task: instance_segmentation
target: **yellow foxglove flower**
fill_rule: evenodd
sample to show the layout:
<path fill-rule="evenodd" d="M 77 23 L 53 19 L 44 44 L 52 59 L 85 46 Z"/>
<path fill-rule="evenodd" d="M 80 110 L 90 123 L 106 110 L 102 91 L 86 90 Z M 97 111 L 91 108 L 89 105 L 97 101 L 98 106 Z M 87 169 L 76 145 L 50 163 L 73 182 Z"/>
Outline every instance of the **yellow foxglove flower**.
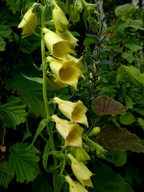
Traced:
<path fill-rule="evenodd" d="M 76 64 L 80 67 L 82 66 L 82 55 L 79 59 L 77 58 L 76 58 L 73 56 L 69 54 L 67 54 L 66 59 L 70 60 L 74 60 Z"/>
<path fill-rule="evenodd" d="M 70 154 L 68 154 L 68 156 L 71 161 L 71 167 L 73 172 L 75 176 L 78 180 L 83 186 L 93 187 L 92 180 L 91 182 L 91 177 L 93 174 L 86 166 L 83 162 L 79 161 Z"/>
<path fill-rule="evenodd" d="M 66 83 L 64 83 L 59 79 L 54 76 L 50 76 L 52 77 L 47 77 L 48 81 L 49 84 L 55 89 L 60 89 L 64 88 L 68 86 Z"/>
<path fill-rule="evenodd" d="M 67 40 L 62 39 L 58 34 L 46 28 L 43 29 L 44 34 L 44 38 L 46 45 L 48 49 L 54 57 L 59 58 L 57 59 L 61 59 L 65 58 L 68 53 L 70 53 L 75 54 L 74 50 L 71 49 L 69 44 Z"/>
<path fill-rule="evenodd" d="M 64 83 L 65 83 L 71 86 L 75 89 L 77 90 L 77 87 L 79 76 L 82 76 L 82 73 L 80 69 L 77 64 L 76 64 L 74 60 L 67 60 L 67 59 L 62 61 L 57 59 L 55 59 L 51 57 L 47 57 L 47 61 L 51 62 L 50 63 L 50 68 L 53 73 L 56 77 L 58 79 Z"/>
<path fill-rule="evenodd" d="M 89 162 L 90 158 L 90 157 L 86 151 L 81 147 L 77 147 L 75 150 L 75 156 L 78 161 L 82 161 L 85 165 L 87 162 L 88 160 Z"/>
<path fill-rule="evenodd" d="M 54 8 L 52 12 L 52 16 L 53 20 L 56 30 L 63 31 L 67 30 L 68 28 L 69 23 L 64 13 L 60 7 L 55 3 L 54 6 Z"/>
<path fill-rule="evenodd" d="M 69 119 L 73 122 L 80 123 L 84 124 L 85 125 L 88 127 L 88 123 L 86 115 L 87 109 L 81 101 L 79 100 L 76 102 L 72 102 L 65 100 L 63 100 L 57 97 L 54 97 L 54 102 L 58 104 L 59 110 Z"/>
<path fill-rule="evenodd" d="M 52 119 L 56 124 L 56 128 L 57 130 L 64 139 L 65 141 L 65 146 L 70 146 L 81 147 L 82 145 L 82 135 L 83 129 L 79 124 L 73 123 L 70 122 L 64 119 L 59 118 L 57 115 L 52 115 Z"/>
<path fill-rule="evenodd" d="M 72 179 L 71 178 L 68 174 L 65 178 L 66 180 L 69 184 L 69 191 L 72 192 L 89 192 L 85 189 L 86 188 L 79 183 L 80 182 L 75 181 Z"/>
<path fill-rule="evenodd" d="M 79 40 L 77 39 L 67 30 L 63 32 L 61 32 L 57 31 L 57 34 L 61 37 L 66 40 L 68 40 L 69 44 L 73 47 L 74 46 L 78 46 L 77 41 Z"/>
<path fill-rule="evenodd" d="M 30 35 L 34 32 L 37 25 L 37 16 L 35 12 L 34 11 L 34 6 L 32 6 L 25 14 L 21 22 L 19 23 L 18 28 L 22 28 L 22 34 L 23 38 Z"/>

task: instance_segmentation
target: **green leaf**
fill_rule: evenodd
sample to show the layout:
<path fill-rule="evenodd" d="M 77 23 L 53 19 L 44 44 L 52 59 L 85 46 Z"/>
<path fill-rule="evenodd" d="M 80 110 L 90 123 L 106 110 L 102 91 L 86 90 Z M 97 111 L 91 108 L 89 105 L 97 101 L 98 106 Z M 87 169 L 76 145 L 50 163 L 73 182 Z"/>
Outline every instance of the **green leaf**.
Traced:
<path fill-rule="evenodd" d="M 40 174 L 34 181 L 32 184 L 32 188 L 33 192 L 53 192 L 53 190 L 48 181 L 50 179 L 48 178 L 47 178 Z"/>
<path fill-rule="evenodd" d="M 33 137 L 32 145 L 33 145 L 35 141 L 38 136 L 42 131 L 48 123 L 49 121 L 49 119 L 42 119 L 40 122 L 35 134 L 34 139 Z"/>
<path fill-rule="evenodd" d="M 126 21 L 126 27 L 130 27 L 135 29 L 138 30 L 139 29 L 140 30 L 144 30 L 143 25 L 143 21 L 141 20 L 133 20 L 130 18 L 129 17 Z"/>
<path fill-rule="evenodd" d="M 129 131 L 124 128 L 118 128 L 112 126 L 112 125 L 108 125 L 110 126 L 102 127 L 100 132 L 97 136 L 97 137 L 99 144 L 103 146 L 106 150 L 111 151 L 126 151 L 128 150 L 139 153 L 142 152 L 144 152 L 144 147 L 141 143 L 140 139 L 134 134 L 130 133 Z"/>
<path fill-rule="evenodd" d="M 61 175 L 58 175 L 56 178 L 56 186 L 55 190 L 56 192 L 60 192 L 63 185 L 65 181 L 65 177 Z"/>
<path fill-rule="evenodd" d="M 116 8 L 115 10 L 115 14 L 117 17 L 121 17 L 123 19 L 126 17 L 124 16 L 131 12 L 134 8 L 134 5 L 132 3 L 128 3 L 128 4 L 121 5 Z"/>
<path fill-rule="evenodd" d="M 142 118 L 138 118 L 138 121 L 143 130 L 144 130 L 144 119 Z"/>
<path fill-rule="evenodd" d="M 43 84 L 43 79 L 39 77 L 29 77 L 22 74 L 22 76 L 31 81 L 38 82 L 36 83 Z"/>
<path fill-rule="evenodd" d="M 0 118 L 2 122 L 4 127 L 6 127 L 11 128 L 11 127 L 15 129 L 17 125 L 19 125 L 21 123 L 25 122 L 25 118 L 27 114 L 25 110 L 25 105 L 23 105 L 19 99 L 20 98 L 10 98 L 12 99 L 8 101 L 8 103 L 0 105 Z"/>
<path fill-rule="evenodd" d="M 9 79 L 7 82 L 7 88 L 11 90 L 11 89 L 17 92 L 19 95 L 20 100 L 24 103 L 30 108 L 31 112 L 35 114 L 36 116 L 40 116 L 44 117 L 45 115 L 45 111 L 43 101 L 42 89 L 42 85 L 35 82 L 30 81 L 26 79 L 20 75 L 18 75 L 13 79 Z"/>
<path fill-rule="evenodd" d="M 103 95 L 96 97 L 92 102 L 93 109 L 96 114 L 100 116 L 112 115 L 123 114 L 124 114 L 126 110 L 125 109 L 125 108 L 120 102 L 116 101 L 113 99 L 107 96 L 101 96 Z"/>
<path fill-rule="evenodd" d="M 8 162 L 6 161 L 1 161 L 0 164 L 0 186 L 6 188 L 7 188 L 9 184 L 12 180 L 14 176 L 14 172 L 12 170 Z"/>
<path fill-rule="evenodd" d="M 11 38 L 11 35 L 12 31 L 8 25 L 0 24 L 0 51 L 4 51 L 5 49 L 6 44 L 5 40 Z"/>
<path fill-rule="evenodd" d="M 49 169 L 47 167 L 48 163 L 48 159 L 50 151 L 51 145 L 50 144 L 50 140 L 48 140 L 45 146 L 43 154 L 43 159 L 42 160 L 43 166 L 46 171 Z"/>
<path fill-rule="evenodd" d="M 125 114 L 120 116 L 120 119 L 119 119 L 122 124 L 125 125 L 129 125 L 135 122 L 136 120 L 133 114 L 129 112 L 128 112 Z"/>
<path fill-rule="evenodd" d="M 114 164 L 114 165 L 119 167 L 124 165 L 127 161 L 127 153 L 123 151 L 116 151 L 114 152 L 108 153 L 106 157 L 106 160 Z"/>
<path fill-rule="evenodd" d="M 133 51 L 134 52 L 136 52 L 142 49 L 142 47 L 138 45 L 131 43 L 126 43 L 125 46 L 126 47 Z"/>
<path fill-rule="evenodd" d="M 90 35 L 88 34 L 84 41 L 84 46 L 86 47 L 92 44 L 94 44 L 99 41 L 98 37 L 95 35 Z"/>
<path fill-rule="evenodd" d="M 132 63 L 135 59 L 132 53 L 126 51 L 122 53 L 122 57 L 128 61 L 130 63 Z"/>
<path fill-rule="evenodd" d="M 132 188 L 129 185 L 120 174 L 119 174 L 114 171 L 109 167 L 103 164 L 99 164 L 98 162 L 94 163 L 96 162 L 93 163 L 94 167 L 93 171 L 94 175 L 92 178 L 93 183 L 94 187 L 89 189 L 89 192 L 97 192 L 95 191 L 104 192 L 133 192 Z"/>
<path fill-rule="evenodd" d="M 13 171 L 15 172 L 16 176 L 16 181 L 22 183 L 26 182 L 27 183 L 34 180 L 40 172 L 40 170 L 38 164 L 39 158 L 36 154 L 38 153 L 38 150 L 32 146 L 30 147 L 26 145 L 28 144 L 19 143 L 15 143 L 17 144 L 12 145 L 10 151 L 9 159 L 9 163 Z"/>

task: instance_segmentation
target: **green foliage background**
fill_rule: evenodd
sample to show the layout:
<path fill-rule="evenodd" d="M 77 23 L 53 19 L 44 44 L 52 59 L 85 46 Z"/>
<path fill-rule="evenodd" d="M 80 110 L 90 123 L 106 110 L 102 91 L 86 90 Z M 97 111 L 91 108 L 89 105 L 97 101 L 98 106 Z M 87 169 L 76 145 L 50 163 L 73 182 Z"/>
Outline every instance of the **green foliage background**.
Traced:
<path fill-rule="evenodd" d="M 94 174 L 93 178 L 94 188 L 88 190 L 94 192 L 143 192 L 144 167 L 143 163 L 144 157 L 144 77 L 144 58 L 143 53 L 144 43 L 144 35 L 143 37 L 144 25 L 143 21 L 144 15 L 144 9 L 140 6 L 136 9 L 131 3 L 121 7 L 117 6 L 130 2 L 121 1 L 117 2 L 112 0 L 103 2 L 103 8 L 106 17 L 102 18 L 98 15 L 90 14 L 85 10 L 80 14 L 72 15 L 70 9 L 68 17 L 71 22 L 71 30 L 77 33 L 79 41 L 79 46 L 76 50 L 79 57 L 83 55 L 83 71 L 85 79 L 79 79 L 78 91 L 76 92 L 70 87 L 60 90 L 56 90 L 49 86 L 48 89 L 48 98 L 52 99 L 55 95 L 60 96 L 66 99 L 70 97 L 74 100 L 81 99 L 88 109 L 87 115 L 89 120 L 90 128 L 97 126 L 101 127 L 101 132 L 96 136 L 91 139 L 97 142 L 101 145 L 108 151 L 105 158 L 99 157 L 95 150 L 91 154 L 91 161 L 90 166 Z M 41 71 L 37 70 L 41 65 L 40 38 L 34 35 L 34 34 L 24 39 L 21 38 L 21 32 L 17 27 L 21 19 L 21 13 L 24 13 L 35 0 L 2 0 L 0 3 L 0 105 L 0 191 L 24 191 L 28 190 L 33 192 L 42 191 L 49 192 L 53 191 L 50 174 L 54 169 L 47 164 L 47 161 L 51 164 L 50 145 L 46 132 L 45 126 L 46 124 L 45 113 L 42 94 Z M 65 10 L 65 5 L 66 1 L 58 0 L 59 5 Z M 56 180 L 61 184 L 63 183 L 62 178 L 60 177 Z M 61 158 L 62 153 L 55 153 L 56 157 Z M 68 191 L 68 187 L 64 185 L 63 191 Z M 101 13 L 100 7 L 97 5 L 96 10 Z M 69 5 L 74 5 L 75 1 L 71 0 Z M 105 20 L 107 24 L 107 28 L 103 28 Z M 123 113 L 122 105 L 126 109 L 126 113 Z M 30 76 L 29 80 L 23 76 Z"/>

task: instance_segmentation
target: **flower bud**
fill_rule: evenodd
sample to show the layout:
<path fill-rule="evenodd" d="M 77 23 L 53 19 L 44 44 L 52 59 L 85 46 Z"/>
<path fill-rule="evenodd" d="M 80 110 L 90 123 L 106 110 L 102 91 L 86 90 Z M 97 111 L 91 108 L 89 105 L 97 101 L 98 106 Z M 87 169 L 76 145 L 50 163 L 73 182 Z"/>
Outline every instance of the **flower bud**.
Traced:
<path fill-rule="evenodd" d="M 69 23 L 64 13 L 60 7 L 55 3 L 54 6 L 54 8 L 52 12 L 53 21 L 55 26 L 56 30 L 63 31 L 67 30 L 68 28 Z"/>
<path fill-rule="evenodd" d="M 100 127 L 95 127 L 90 131 L 89 135 L 90 137 L 95 136 L 98 134 L 99 134 L 100 130 Z"/>
<path fill-rule="evenodd" d="M 81 147 L 82 145 L 82 135 L 83 129 L 79 124 L 73 123 L 70 122 L 64 119 L 59 118 L 57 115 L 52 115 L 52 119 L 56 124 L 56 128 L 60 134 L 65 140 L 65 146 L 70 146 Z"/>
<path fill-rule="evenodd" d="M 93 174 L 86 166 L 83 162 L 79 161 L 70 154 L 68 154 L 68 156 L 71 161 L 71 167 L 73 172 L 75 176 L 78 180 L 83 186 L 93 187 L 92 180 L 91 182 L 91 177 Z"/>
<path fill-rule="evenodd" d="M 72 180 L 70 176 L 68 174 L 65 178 L 66 180 L 69 184 L 69 191 L 72 192 L 89 192 L 83 187 L 85 186 L 82 186 L 79 182 Z"/>
<path fill-rule="evenodd" d="M 88 154 L 83 148 L 79 147 L 77 147 L 75 151 L 75 156 L 78 161 L 81 161 L 86 164 L 88 160 L 89 161 L 90 160 L 90 156 Z"/>
<path fill-rule="evenodd" d="M 34 10 L 34 6 L 32 6 L 25 14 L 21 22 L 19 23 L 18 28 L 22 28 L 22 36 L 23 38 L 30 35 L 35 31 L 37 24 L 37 18 L 36 14 Z"/>
<path fill-rule="evenodd" d="M 86 115 L 87 109 L 81 101 L 79 100 L 76 102 L 71 102 L 67 100 L 63 100 L 57 97 L 54 97 L 54 102 L 58 104 L 59 110 L 69 119 L 73 122 L 80 123 L 84 124 L 85 125 L 88 127 L 88 123 Z"/>

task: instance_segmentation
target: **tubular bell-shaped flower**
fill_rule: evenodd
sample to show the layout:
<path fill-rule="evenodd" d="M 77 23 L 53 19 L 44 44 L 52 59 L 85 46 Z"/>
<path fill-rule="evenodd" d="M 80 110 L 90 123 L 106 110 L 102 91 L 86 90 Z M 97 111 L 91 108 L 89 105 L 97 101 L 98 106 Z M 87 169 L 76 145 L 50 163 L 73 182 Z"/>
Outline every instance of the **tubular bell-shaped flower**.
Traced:
<path fill-rule="evenodd" d="M 73 172 L 75 176 L 78 180 L 83 186 L 93 187 L 92 180 L 91 182 L 91 177 L 93 174 L 86 166 L 83 162 L 79 161 L 74 157 L 70 154 L 68 154 L 68 156 L 71 161 L 71 167 Z"/>
<path fill-rule="evenodd" d="M 76 64 L 74 60 L 68 60 L 66 59 L 62 61 L 57 59 L 55 59 L 51 57 L 47 57 L 47 61 L 50 62 L 50 68 L 51 70 L 58 80 L 62 81 L 62 82 L 67 84 L 71 86 L 75 89 L 77 90 L 77 87 L 79 76 L 82 76 L 82 73 L 80 69 L 77 64 Z"/>
<path fill-rule="evenodd" d="M 50 51 L 53 56 L 59 59 L 61 59 L 65 58 L 68 53 L 70 53 L 75 54 L 74 50 L 71 49 L 68 41 L 63 39 L 64 38 L 62 38 L 56 33 L 46 28 L 43 28 L 44 35 L 44 39 L 47 47 L 49 51 Z"/>
<path fill-rule="evenodd" d="M 75 181 L 72 179 L 71 178 L 68 174 L 65 178 L 66 180 L 69 184 L 69 191 L 72 192 L 89 192 L 85 189 L 86 188 L 79 183 L 80 182 Z"/>
<path fill-rule="evenodd" d="M 81 123 L 87 126 L 88 128 L 88 123 L 86 115 L 87 109 L 81 101 L 79 100 L 76 102 L 72 102 L 65 100 L 63 100 L 57 97 L 54 97 L 54 102 L 58 104 L 59 110 L 69 119 L 73 122 L 80 123 Z"/>
<path fill-rule="evenodd" d="M 57 31 L 57 34 L 61 37 L 66 40 L 68 40 L 69 44 L 73 47 L 74 46 L 78 46 L 77 41 L 79 40 L 77 39 L 67 30 L 63 32 L 61 32 Z"/>
<path fill-rule="evenodd" d="M 34 10 L 34 6 L 32 6 L 25 14 L 23 17 L 23 18 L 20 23 L 19 22 L 18 28 L 22 28 L 22 36 L 23 38 L 30 35 L 35 31 L 37 24 L 37 16 Z"/>
<path fill-rule="evenodd" d="M 64 13 L 60 7 L 59 7 L 55 2 L 54 7 L 52 11 L 52 16 L 53 20 L 56 30 L 63 31 L 67 30 L 68 28 L 69 23 Z"/>
<path fill-rule="evenodd" d="M 79 124 L 73 123 L 70 122 L 64 119 L 59 118 L 57 115 L 52 115 L 52 119 L 56 124 L 56 128 L 57 130 L 60 134 L 65 140 L 65 146 L 70 146 L 81 147 L 82 145 L 82 135 L 83 129 Z"/>

